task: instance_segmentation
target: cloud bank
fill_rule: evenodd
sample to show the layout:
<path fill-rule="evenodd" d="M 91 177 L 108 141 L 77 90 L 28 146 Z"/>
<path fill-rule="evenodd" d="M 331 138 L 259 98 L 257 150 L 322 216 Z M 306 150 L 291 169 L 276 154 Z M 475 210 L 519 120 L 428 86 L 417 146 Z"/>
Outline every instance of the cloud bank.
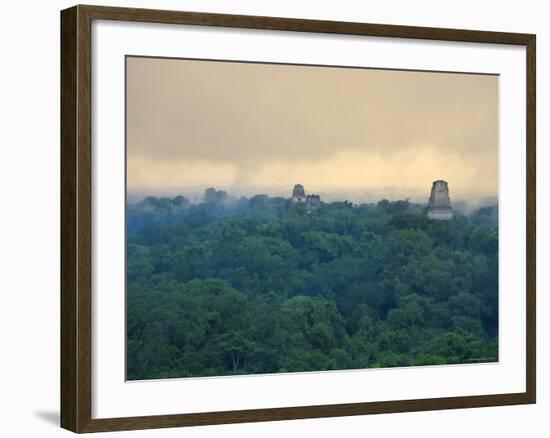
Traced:
<path fill-rule="evenodd" d="M 215 185 L 222 187 L 291 185 L 298 181 L 309 186 L 342 189 L 378 188 L 392 186 L 408 189 L 429 187 L 434 179 L 447 179 L 453 189 L 461 193 L 475 195 L 494 195 L 498 193 L 498 77 L 485 75 L 376 70 L 144 58 L 127 58 L 127 120 L 128 186 L 130 190 L 183 189 L 188 186 Z"/>

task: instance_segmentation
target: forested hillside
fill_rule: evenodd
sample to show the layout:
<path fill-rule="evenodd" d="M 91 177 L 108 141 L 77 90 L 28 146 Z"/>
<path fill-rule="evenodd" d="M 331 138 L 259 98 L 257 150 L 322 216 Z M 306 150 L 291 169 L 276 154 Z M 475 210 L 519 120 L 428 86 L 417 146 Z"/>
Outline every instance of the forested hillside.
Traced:
<path fill-rule="evenodd" d="M 291 200 L 261 195 L 233 200 L 224 192 L 208 189 L 201 204 L 193 204 L 184 198 L 148 198 L 127 206 L 127 376 L 129 380 L 155 378 L 284 372 L 498 361 L 498 236 L 496 207 L 486 207 L 467 216 L 457 215 L 450 221 L 428 220 L 422 206 L 403 201 L 356 205 L 346 202 L 323 203 L 314 211 L 292 205 Z"/>

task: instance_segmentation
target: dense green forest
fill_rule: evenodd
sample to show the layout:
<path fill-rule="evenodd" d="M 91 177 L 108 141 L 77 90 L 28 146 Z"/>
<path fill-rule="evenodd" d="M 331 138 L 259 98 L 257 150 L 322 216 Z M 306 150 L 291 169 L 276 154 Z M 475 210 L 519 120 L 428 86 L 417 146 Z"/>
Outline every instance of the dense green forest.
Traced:
<path fill-rule="evenodd" d="M 260 195 L 232 200 L 225 192 L 207 189 L 202 203 L 191 203 L 182 196 L 171 198 L 149 197 L 127 206 L 127 372 L 128 380 L 159 378 L 285 372 L 498 361 L 498 207 L 485 207 L 466 215 L 456 214 L 452 221 L 428 220 L 423 206 L 402 201 L 355 205 L 349 202 L 322 203 L 316 210 L 293 205 L 290 199 Z"/>

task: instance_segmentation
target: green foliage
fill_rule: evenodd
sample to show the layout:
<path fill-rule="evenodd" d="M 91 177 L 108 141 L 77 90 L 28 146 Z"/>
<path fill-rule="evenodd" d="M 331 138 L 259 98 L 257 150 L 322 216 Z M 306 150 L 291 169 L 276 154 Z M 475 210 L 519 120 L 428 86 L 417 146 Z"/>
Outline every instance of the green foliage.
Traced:
<path fill-rule="evenodd" d="M 293 207 L 288 199 L 257 195 L 251 198 L 232 199 L 226 192 L 207 189 L 202 203 L 193 204 L 181 196 L 172 199 L 150 197 L 127 208 L 127 373 L 129 380 L 157 378 L 283 372 L 479 362 L 498 360 L 498 232 L 495 208 L 480 209 L 467 217 L 458 215 L 451 221 L 429 221 L 420 206 L 404 201 L 356 205 L 347 202 L 323 203 L 316 211 Z"/>

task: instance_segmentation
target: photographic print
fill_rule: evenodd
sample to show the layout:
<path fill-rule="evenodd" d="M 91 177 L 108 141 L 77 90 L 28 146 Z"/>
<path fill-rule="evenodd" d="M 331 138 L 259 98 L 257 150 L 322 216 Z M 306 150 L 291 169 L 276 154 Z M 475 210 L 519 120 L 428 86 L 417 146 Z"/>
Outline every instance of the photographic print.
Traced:
<path fill-rule="evenodd" d="M 466 365 L 498 361 L 499 247 L 498 75 L 376 69 L 342 66 L 303 65 L 126 56 L 126 379 L 133 380 L 348 370 L 396 367 Z"/>

